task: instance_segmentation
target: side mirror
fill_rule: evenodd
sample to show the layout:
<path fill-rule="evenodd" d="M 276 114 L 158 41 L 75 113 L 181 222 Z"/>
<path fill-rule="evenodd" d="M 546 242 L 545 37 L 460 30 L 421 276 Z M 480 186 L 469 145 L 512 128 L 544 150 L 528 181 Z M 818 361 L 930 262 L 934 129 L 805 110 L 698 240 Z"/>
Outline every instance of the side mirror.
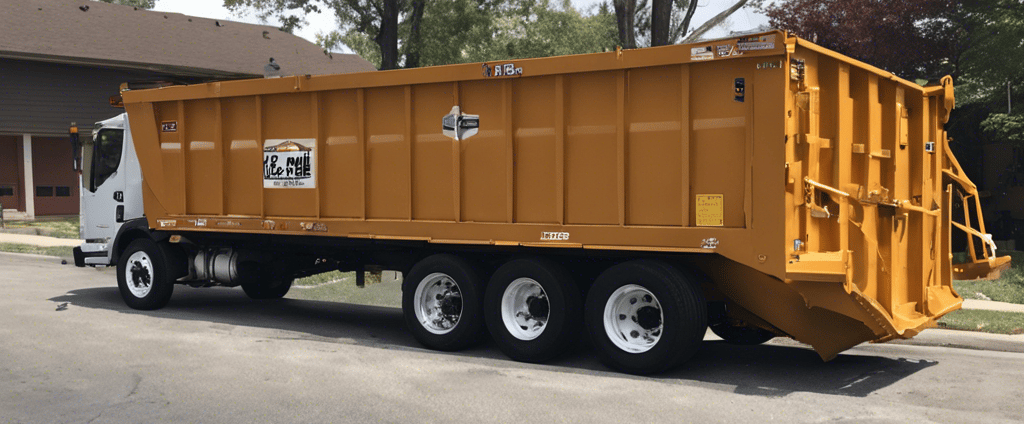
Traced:
<path fill-rule="evenodd" d="M 82 169 L 81 164 L 81 144 L 79 138 L 78 129 L 76 123 L 72 121 L 69 131 L 69 137 L 72 151 L 73 165 L 73 170 L 80 173 Z"/>

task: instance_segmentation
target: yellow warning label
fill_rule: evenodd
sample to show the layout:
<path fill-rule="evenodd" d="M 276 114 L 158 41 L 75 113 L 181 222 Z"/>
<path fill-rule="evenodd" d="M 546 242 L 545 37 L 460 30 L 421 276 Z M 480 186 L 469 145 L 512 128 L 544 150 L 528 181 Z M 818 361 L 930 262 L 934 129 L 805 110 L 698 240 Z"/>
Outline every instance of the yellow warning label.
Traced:
<path fill-rule="evenodd" d="M 724 226 L 724 196 L 720 194 L 710 194 L 708 195 L 696 195 L 696 226 Z"/>

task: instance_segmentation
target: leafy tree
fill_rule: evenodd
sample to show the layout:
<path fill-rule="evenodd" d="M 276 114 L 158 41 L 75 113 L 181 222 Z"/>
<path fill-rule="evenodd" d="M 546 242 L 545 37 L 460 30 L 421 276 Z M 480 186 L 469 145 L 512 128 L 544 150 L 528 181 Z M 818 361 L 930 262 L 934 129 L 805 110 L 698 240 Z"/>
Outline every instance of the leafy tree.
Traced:
<path fill-rule="evenodd" d="M 780 0 L 769 4 L 763 0 L 757 4 L 768 16 L 772 26 L 787 30 L 818 44 L 887 70 L 905 78 L 935 81 L 943 75 L 953 75 L 956 84 L 958 108 L 951 119 L 949 131 L 956 138 L 981 141 L 1015 140 L 1014 131 L 1020 131 L 1021 113 L 1024 109 L 1024 46 L 1024 4 L 1019 0 L 904 0 L 896 2 L 880 2 L 876 0 Z M 1008 100 L 1020 104 L 1017 115 L 1006 115 Z M 1009 85 L 1012 98 L 1006 99 Z"/>
<path fill-rule="evenodd" d="M 98 0 L 107 3 L 109 3 L 136 7 L 144 9 L 151 9 L 155 7 L 156 0 Z"/>
<path fill-rule="evenodd" d="M 761 11 L 769 17 L 771 26 L 788 31 L 822 46 L 866 62 L 907 78 L 936 79 L 946 74 L 956 73 L 958 36 L 955 19 L 956 7 L 953 0 L 908 0 L 894 1 L 860 0 L 783 0 L 766 4 L 763 0 L 758 2 Z"/>
<path fill-rule="evenodd" d="M 963 28 L 964 39 L 962 43 L 963 50 L 959 57 L 959 70 L 963 77 L 958 80 L 958 90 L 970 95 L 967 101 L 992 102 L 998 104 L 1005 104 L 1008 83 L 1011 87 L 1018 87 L 1015 101 L 1020 102 L 1024 97 L 1024 69 L 1021 65 L 1024 61 L 1024 4 L 1019 0 L 978 0 L 963 2 L 960 6 L 960 22 Z M 1024 103 L 1020 103 L 1018 110 L 1024 111 Z"/>
<path fill-rule="evenodd" d="M 379 47 L 380 69 L 393 69 L 398 67 L 398 32 L 400 23 L 408 23 L 415 33 L 419 28 L 418 20 L 423 16 L 424 0 L 225 0 L 224 5 L 234 13 L 246 9 L 255 9 L 262 20 L 274 17 L 283 22 L 282 30 L 290 31 L 304 24 L 303 15 L 328 9 L 332 10 L 340 26 L 348 32 L 353 31 L 366 35 Z M 418 34 L 414 34 L 414 39 L 418 39 Z M 415 46 L 412 53 L 415 57 Z"/>
<path fill-rule="evenodd" d="M 1002 141 L 1008 141 L 1024 145 L 1024 115 L 1020 114 L 1011 115 L 1003 113 L 992 113 L 980 125 L 983 130 L 994 139 Z"/>
<path fill-rule="evenodd" d="M 381 45 L 375 41 L 373 27 L 368 31 L 342 24 L 338 30 L 318 36 L 318 42 L 328 48 L 337 48 L 343 44 L 381 69 L 392 69 L 399 66 L 408 68 L 423 66 L 457 63 L 456 58 L 469 50 L 479 49 L 482 41 L 491 38 L 492 15 L 498 12 L 504 1 L 486 0 L 450 0 L 425 2 L 421 0 L 410 3 L 410 8 L 397 27 L 397 38 L 395 47 L 402 55 L 391 68 L 385 66 Z"/>
<path fill-rule="evenodd" d="M 548 0 L 225 0 L 225 6 L 234 11 L 255 9 L 263 20 L 273 17 L 285 22 L 285 30 L 304 24 L 302 15 L 331 9 L 338 19 L 339 30 L 318 35 L 318 43 L 327 48 L 346 46 L 382 69 L 407 68 L 421 66 L 593 52 L 615 48 L 614 21 L 607 7 L 597 7 L 593 13 L 585 14 L 573 8 L 569 0 L 561 0 L 557 6 Z"/>
<path fill-rule="evenodd" d="M 615 48 L 616 40 L 614 17 L 606 5 L 597 6 L 590 16 L 575 9 L 569 0 L 562 0 L 561 5 L 556 7 L 548 0 L 513 0 L 508 3 L 508 7 L 495 16 L 493 27 L 494 35 L 491 40 L 483 45 L 481 50 L 469 53 L 466 58 L 470 61 L 496 60 L 563 55 L 609 51 Z"/>

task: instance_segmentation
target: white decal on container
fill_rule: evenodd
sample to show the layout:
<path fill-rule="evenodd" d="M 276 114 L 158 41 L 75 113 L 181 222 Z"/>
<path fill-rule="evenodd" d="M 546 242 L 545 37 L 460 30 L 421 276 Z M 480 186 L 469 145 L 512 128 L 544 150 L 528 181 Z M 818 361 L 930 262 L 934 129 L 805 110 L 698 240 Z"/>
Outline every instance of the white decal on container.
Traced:
<path fill-rule="evenodd" d="M 316 158 L 315 153 L 316 139 L 269 139 L 264 141 L 263 173 L 264 188 L 316 188 Z"/>
<path fill-rule="evenodd" d="M 740 38 L 737 43 L 738 49 L 742 51 L 763 50 L 775 49 L 775 35 L 762 35 L 760 36 L 753 36 Z"/>
<path fill-rule="evenodd" d="M 714 54 L 712 46 L 705 46 L 699 47 L 691 48 L 691 61 L 697 61 L 714 60 Z"/>
<path fill-rule="evenodd" d="M 542 232 L 542 236 L 541 236 L 540 240 L 545 241 L 562 241 L 569 240 L 570 234 L 567 232 Z"/>

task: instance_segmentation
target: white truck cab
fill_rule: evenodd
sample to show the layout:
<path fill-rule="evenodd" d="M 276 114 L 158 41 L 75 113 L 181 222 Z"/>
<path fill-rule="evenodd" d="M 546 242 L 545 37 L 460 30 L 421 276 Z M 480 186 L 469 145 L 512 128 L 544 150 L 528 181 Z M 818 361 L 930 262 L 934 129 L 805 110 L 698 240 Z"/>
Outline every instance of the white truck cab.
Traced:
<path fill-rule="evenodd" d="M 134 146 L 131 139 L 127 114 L 121 114 L 115 117 L 96 123 L 91 138 L 82 142 L 81 186 L 80 209 L 81 213 L 80 236 L 86 242 L 74 250 L 75 262 L 77 266 L 109 266 L 116 263 L 113 246 L 119 232 L 126 223 L 143 217 L 142 189 L 142 175 Z"/>

